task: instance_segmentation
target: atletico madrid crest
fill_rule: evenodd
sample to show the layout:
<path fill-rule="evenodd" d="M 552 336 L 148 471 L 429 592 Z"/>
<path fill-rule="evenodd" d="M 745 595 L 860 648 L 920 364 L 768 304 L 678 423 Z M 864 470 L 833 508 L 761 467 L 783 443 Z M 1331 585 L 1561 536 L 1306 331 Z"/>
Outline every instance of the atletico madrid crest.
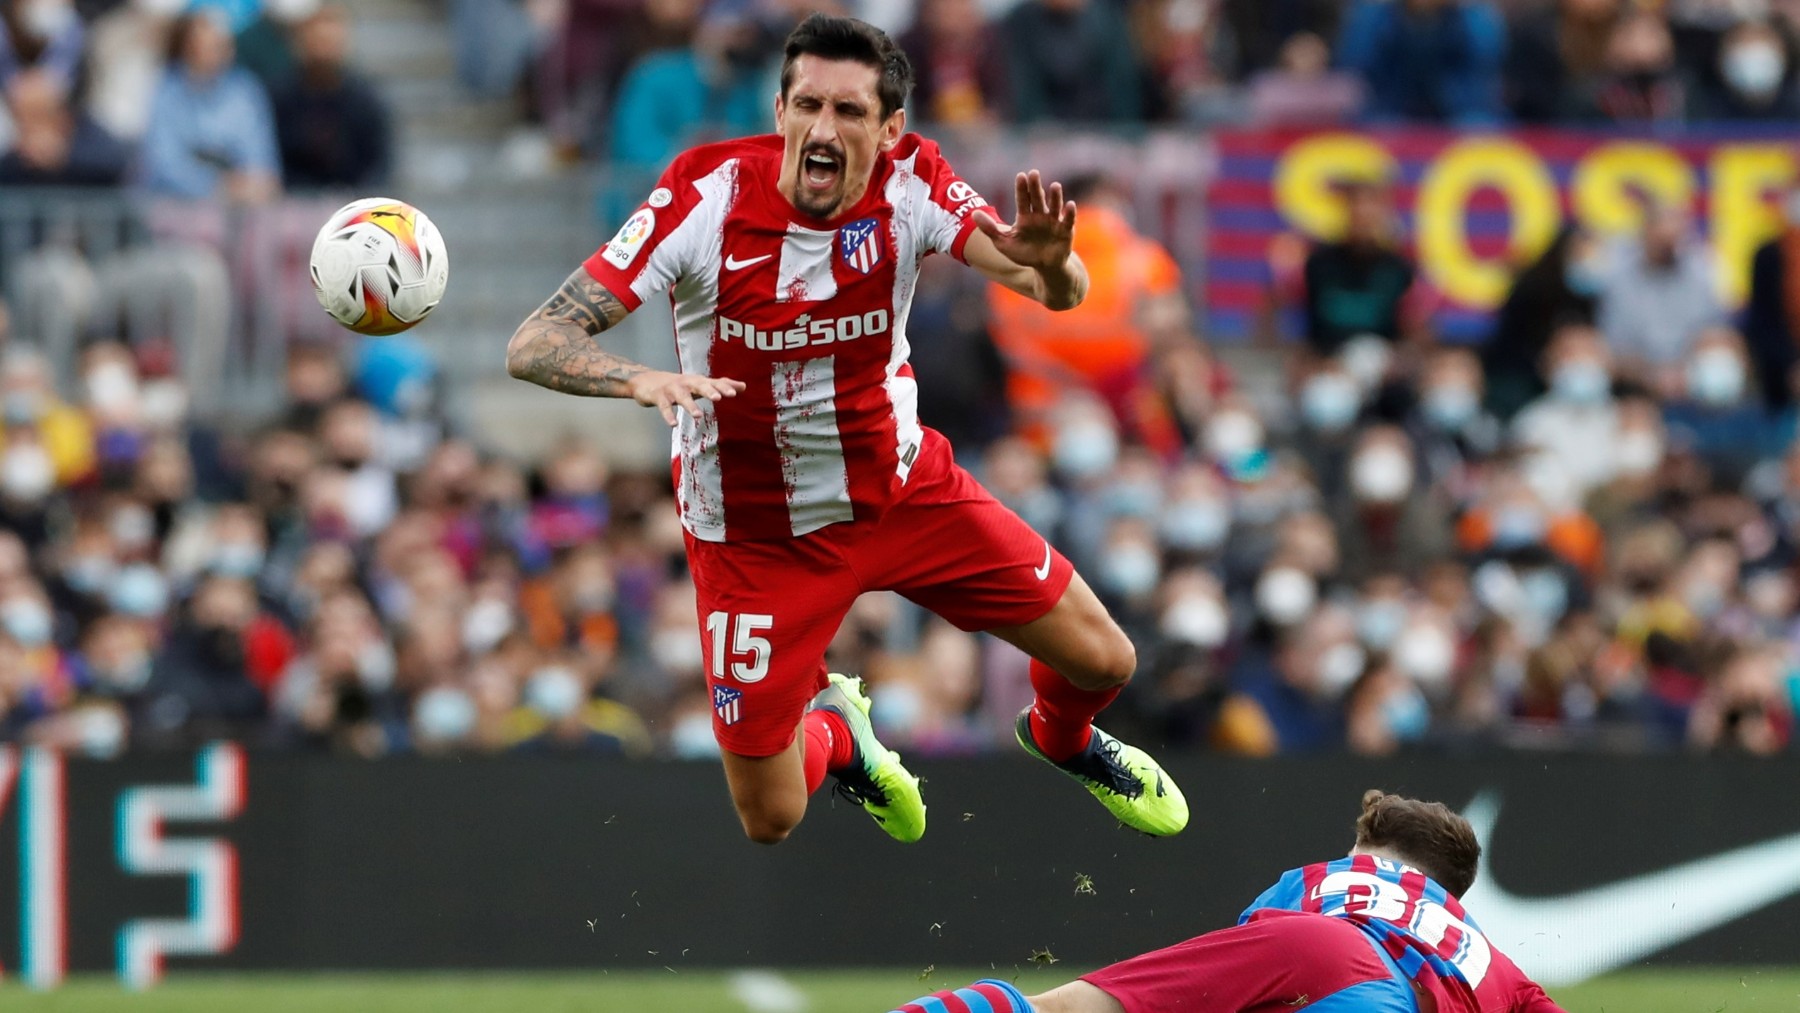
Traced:
<path fill-rule="evenodd" d="M 879 221 L 875 218 L 865 218 L 846 225 L 839 230 L 840 244 L 844 262 L 851 268 L 863 274 L 869 274 L 882 262 L 883 254 L 879 231 Z"/>
<path fill-rule="evenodd" d="M 730 726 L 736 724 L 741 719 L 741 691 L 726 686 L 714 685 L 713 690 L 714 708 L 722 725 Z"/>

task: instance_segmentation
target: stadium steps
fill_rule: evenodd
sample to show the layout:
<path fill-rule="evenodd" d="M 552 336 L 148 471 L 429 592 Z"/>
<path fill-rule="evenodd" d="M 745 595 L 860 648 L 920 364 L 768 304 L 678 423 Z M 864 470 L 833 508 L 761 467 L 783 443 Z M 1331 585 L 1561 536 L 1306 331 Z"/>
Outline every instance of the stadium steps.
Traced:
<path fill-rule="evenodd" d="M 443 3 L 432 0 L 357 0 L 353 7 L 357 25 L 355 58 L 388 100 L 399 132 L 396 195 L 425 207 L 444 233 L 452 264 L 451 281 L 442 304 L 416 334 L 433 349 L 451 385 L 451 413 L 487 447 L 523 455 L 536 454 L 565 433 L 584 433 L 603 444 L 616 461 L 652 465 L 667 461 L 667 433 L 655 416 L 623 402 L 555 397 L 505 376 L 504 345 L 516 326 L 603 239 L 595 222 L 594 184 L 589 171 L 558 166 L 520 121 L 516 102 L 475 98 L 457 81 L 452 34 Z M 609 343 L 626 353 L 660 363 L 669 358 L 666 309 L 651 306 L 609 337 Z"/>

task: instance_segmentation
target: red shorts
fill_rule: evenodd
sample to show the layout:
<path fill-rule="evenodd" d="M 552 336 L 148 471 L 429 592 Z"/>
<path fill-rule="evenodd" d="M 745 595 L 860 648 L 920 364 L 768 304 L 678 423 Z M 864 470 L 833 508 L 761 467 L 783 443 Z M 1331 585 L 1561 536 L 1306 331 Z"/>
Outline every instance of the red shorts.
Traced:
<path fill-rule="evenodd" d="M 1115 998 L 1128 1013 L 1159 1013 L 1190 1010 L 1201 1013 L 1287 1013 L 1299 1009 L 1350 1013 L 1418 1013 L 1412 987 L 1398 978 L 1398 969 L 1383 958 L 1372 939 L 1346 919 L 1294 911 L 1265 911 L 1247 923 L 1217 931 L 1107 967 L 1081 978 Z"/>
<path fill-rule="evenodd" d="M 835 524 L 795 539 L 713 542 L 686 537 L 689 563 L 698 594 L 698 618 L 713 698 L 715 734 L 723 750 L 757 758 L 782 753 L 793 741 L 806 705 L 826 684 L 825 652 L 855 599 L 865 591 L 892 590 L 969 631 L 1027 624 L 1049 612 L 1074 577 L 1072 564 L 953 461 L 947 440 L 931 431 L 898 499 L 879 518 Z"/>

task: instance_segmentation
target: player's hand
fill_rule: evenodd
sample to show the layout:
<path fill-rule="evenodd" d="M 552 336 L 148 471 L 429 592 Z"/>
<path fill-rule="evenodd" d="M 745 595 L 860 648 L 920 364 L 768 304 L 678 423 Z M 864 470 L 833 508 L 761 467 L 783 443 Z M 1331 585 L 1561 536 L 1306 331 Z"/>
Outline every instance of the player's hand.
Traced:
<path fill-rule="evenodd" d="M 641 405 L 657 408 L 667 424 L 674 426 L 677 422 L 677 409 L 684 409 L 695 419 L 701 416 L 700 400 L 716 401 L 735 396 L 748 388 L 745 383 L 727 378 L 714 378 L 691 374 L 679 374 L 661 371 L 646 371 L 631 378 L 629 386 L 631 396 Z"/>
<path fill-rule="evenodd" d="M 974 211 L 975 224 L 993 241 L 996 248 L 1015 263 L 1040 271 L 1060 269 L 1067 261 L 1071 252 L 1077 205 L 1072 201 L 1064 201 L 1061 183 L 1053 183 L 1046 189 L 1039 171 L 1018 174 L 1015 181 L 1017 216 L 1012 224 L 1005 226 L 984 210 Z"/>

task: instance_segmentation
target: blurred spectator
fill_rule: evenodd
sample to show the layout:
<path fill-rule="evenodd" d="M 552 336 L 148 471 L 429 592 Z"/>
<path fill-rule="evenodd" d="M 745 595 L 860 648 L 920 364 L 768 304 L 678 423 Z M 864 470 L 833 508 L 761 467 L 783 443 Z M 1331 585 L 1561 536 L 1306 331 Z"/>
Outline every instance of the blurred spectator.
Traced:
<path fill-rule="evenodd" d="M 146 733 L 156 739 L 190 741 L 189 735 L 202 736 L 262 716 L 267 704 L 253 674 L 261 651 L 271 649 L 285 664 L 284 630 L 259 614 L 253 589 L 243 580 L 222 576 L 209 578 L 198 588 L 156 660 L 145 692 L 147 696 Z"/>
<path fill-rule="evenodd" d="M 1279 64 L 1254 75 L 1249 82 L 1249 111 L 1252 122 L 1260 126 L 1291 126 L 1329 124 L 1348 120 L 1361 112 L 1365 99 L 1365 90 L 1362 79 L 1353 74 L 1331 70 L 1329 49 L 1323 38 L 1309 31 L 1292 36 L 1282 45 Z"/>
<path fill-rule="evenodd" d="M 1098 176 L 1071 180 L 1064 193 L 1078 204 L 1080 219 L 1074 246 L 1093 279 L 1088 297 L 1076 309 L 1055 313 L 997 284 L 988 286 L 993 338 L 1009 363 L 1008 399 L 1026 426 L 1042 426 L 1049 412 L 1067 391 L 1084 391 L 1103 397 L 1128 433 L 1137 430 L 1136 404 L 1148 379 L 1145 366 L 1155 348 L 1187 339 L 1187 313 L 1178 267 L 1165 249 L 1133 228 L 1124 194 L 1114 183 Z"/>
<path fill-rule="evenodd" d="M 1795 718 L 1792 696 L 1783 690 L 1780 657 L 1771 650 L 1751 647 L 1733 650 L 1718 666 L 1715 675 L 1694 711 L 1687 736 L 1692 746 L 1700 750 L 1768 756 L 1788 750 L 1792 744 Z"/>
<path fill-rule="evenodd" d="M 16 75 L 31 68 L 41 70 L 67 94 L 77 83 L 76 75 L 82 60 L 85 35 L 83 23 L 69 0 L 4 0 L 0 5 L 0 88 L 9 89 Z"/>
<path fill-rule="evenodd" d="M 1549 391 L 1526 406 L 1513 421 L 1513 437 L 1521 449 L 1536 452 L 1529 465 L 1540 469 L 1547 487 L 1555 490 L 1567 506 L 1583 501 L 1588 493 L 1612 477 L 1619 424 L 1613 393 L 1612 367 L 1606 345 L 1592 328 L 1572 324 L 1559 330 L 1544 355 L 1544 369 Z"/>
<path fill-rule="evenodd" d="M 351 25 L 347 8 L 330 3 L 296 26 L 294 40 L 298 66 L 293 79 L 275 94 L 273 103 L 285 185 L 294 190 L 370 188 L 384 184 L 390 170 L 392 139 L 388 113 L 372 87 L 347 66 Z"/>
<path fill-rule="evenodd" d="M 1792 188 L 1784 197 L 1781 230 L 1777 235 L 1756 249 L 1750 267 L 1749 293 L 1743 316 L 1743 330 L 1762 400 L 1773 409 L 1783 409 L 1794 402 L 1794 368 L 1800 361 L 1800 282 L 1800 188 Z"/>
<path fill-rule="evenodd" d="M 1622 16 L 1614 26 L 1606 44 L 1604 72 L 1592 94 L 1576 99 L 1575 118 L 1591 122 L 1648 125 L 1677 125 L 1689 114 L 1689 87 L 1676 63 L 1673 40 L 1666 21 L 1656 13 L 1641 10 Z"/>
<path fill-rule="evenodd" d="M 730 79 L 745 70 L 744 61 L 761 68 L 770 53 L 752 20 L 718 15 L 705 26 L 711 35 L 704 53 L 689 51 L 699 48 L 702 6 L 699 0 L 651 0 L 642 4 L 617 0 L 574 0 L 559 7 L 561 21 L 553 27 L 549 44 L 539 61 L 535 77 L 544 119 L 555 141 L 570 152 L 632 144 L 633 139 L 623 128 L 658 127 L 653 118 L 638 112 L 627 121 L 606 113 L 626 103 L 625 78 L 645 60 L 687 51 L 687 61 L 663 60 L 660 68 L 649 80 L 678 88 L 676 136 L 696 123 L 733 120 L 732 116 L 713 117 L 704 107 L 696 113 L 692 105 L 696 90 L 719 89 L 722 98 Z M 734 53 L 740 62 L 733 64 L 726 54 L 734 41 L 742 47 Z M 646 99 L 641 93 L 634 100 L 641 105 Z"/>
<path fill-rule="evenodd" d="M 1289 45 L 1297 36 L 1308 35 L 1321 40 L 1337 38 L 1342 5 L 1338 0 L 1222 0 L 1222 14 L 1227 37 L 1225 41 L 1231 54 L 1231 69 L 1234 80 L 1245 81 L 1262 72 L 1290 64 Z"/>
<path fill-rule="evenodd" d="M 294 35 L 299 27 L 317 14 L 324 5 L 323 0 L 262 0 L 255 19 L 236 32 L 237 63 L 255 76 L 272 95 L 287 87 L 298 69 Z"/>
<path fill-rule="evenodd" d="M 1686 210 L 1653 204 L 1646 206 L 1637 238 L 1617 244 L 1600 298 L 1599 325 L 1623 375 L 1631 376 L 1666 394 L 1679 390 L 1679 367 L 1700 329 L 1723 320 L 1723 309 L 1717 296 L 1714 257 L 1706 243 L 1692 232 L 1691 220 Z"/>
<path fill-rule="evenodd" d="M 762 72 L 764 53 L 750 24 L 722 22 L 710 23 L 700 31 L 692 46 L 659 50 L 638 60 L 619 83 L 611 136 L 611 157 L 617 166 L 647 174 L 657 174 L 677 153 L 690 144 L 757 133 L 765 129 L 769 114 Z"/>
<path fill-rule="evenodd" d="M 1576 227 L 1566 227 L 1540 257 L 1518 275 L 1497 314 L 1494 331 L 1481 352 L 1490 409 L 1506 420 L 1546 389 L 1540 367 L 1552 335 L 1566 324 L 1594 324 L 1598 314 L 1598 299 L 1606 280 L 1605 253 L 1594 236 Z"/>
<path fill-rule="evenodd" d="M 1353 617 L 1344 609 L 1328 605 L 1311 612 L 1312 585 L 1297 570 L 1283 568 L 1268 570 L 1257 591 L 1259 609 L 1285 621 L 1271 652 L 1249 651 L 1241 658 L 1233 673 L 1234 707 L 1253 717 L 1238 719 L 1266 726 L 1266 742 L 1247 735 L 1246 752 L 1319 752 L 1341 747 L 1344 741 L 1343 693 L 1365 672 L 1366 655 L 1357 642 Z"/>
<path fill-rule="evenodd" d="M 1006 50 L 999 32 L 986 20 L 978 0 L 922 0 L 914 27 L 897 40 L 913 65 L 916 81 L 911 103 L 922 123 L 952 126 L 989 124 L 1011 118 Z"/>
<path fill-rule="evenodd" d="M 54 389 L 47 361 L 35 349 L 16 344 L 7 349 L 0 363 L 0 399 L 4 402 L 0 420 L 0 443 L 8 448 L 7 462 L 0 470 L 0 483 L 19 491 L 42 489 L 43 493 L 81 481 L 93 473 L 98 457 L 94 431 L 83 412 L 59 399 Z"/>
<path fill-rule="evenodd" d="M 35 69 L 15 74 L 4 91 L 14 127 L 13 147 L 0 158 L 0 185 L 115 186 L 124 180 L 128 151 L 85 113 L 70 107 L 66 90 L 49 72 Z"/>
<path fill-rule="evenodd" d="M 1128 19 L 1143 73 L 1144 117 L 1152 121 L 1181 120 L 1192 123 L 1229 122 L 1240 118 L 1241 99 L 1236 90 L 1228 88 L 1216 61 L 1219 49 L 1216 38 L 1219 29 L 1217 5 L 1199 0 L 1147 0 L 1128 8 Z"/>
<path fill-rule="evenodd" d="M 154 97 L 163 74 L 169 39 L 186 0 L 130 0 L 98 17 L 94 22 L 86 74 L 87 105 L 95 120 L 115 136 L 131 142 L 139 140 L 146 133 Z"/>
<path fill-rule="evenodd" d="M 186 198 L 217 197 L 240 202 L 260 202 L 277 194 L 280 167 L 273 119 L 266 95 L 254 77 L 233 66 L 233 39 L 212 14 L 187 14 L 176 24 L 170 41 L 170 67 L 157 91 L 144 144 L 143 164 L 144 184 L 155 193 Z"/>
<path fill-rule="evenodd" d="M 1607 65 L 1607 48 L 1615 25 L 1625 9 L 1625 0 L 1556 0 L 1543 8 L 1530 9 L 1513 25 L 1506 61 L 1506 87 L 1511 114 L 1524 123 L 1544 123 L 1573 119 L 1582 115 L 1583 103 L 1598 93 Z"/>
<path fill-rule="evenodd" d="M 1712 84 L 1697 93 L 1690 118 L 1700 121 L 1792 120 L 1800 116 L 1800 89 L 1791 58 L 1792 50 L 1786 38 L 1768 21 L 1751 20 L 1740 23 L 1725 33 L 1718 47 L 1716 80 L 1706 78 Z"/>
<path fill-rule="evenodd" d="M 1723 326 L 1703 330 L 1680 369 L 1682 392 L 1667 401 L 1664 416 L 1669 438 L 1700 456 L 1713 471 L 1713 480 L 1727 488 L 1738 488 L 1757 462 L 1777 456 L 1794 437 L 1792 418 L 1780 419 L 1771 416 L 1755 399 L 1744 341 L 1736 332 Z"/>
<path fill-rule="evenodd" d="M 1116 5 L 1102 0 L 1023 0 L 1007 14 L 1004 27 L 1009 51 L 1014 117 L 1021 123 L 1125 124 L 1143 118 L 1142 75 L 1127 26 Z"/>
<path fill-rule="evenodd" d="M 1401 119 L 1469 125 L 1493 123 L 1500 117 L 1500 73 L 1505 44 L 1505 27 L 1496 11 L 1483 0 L 1360 0 L 1348 13 L 1338 44 L 1338 64 L 1361 75 L 1369 87 L 1366 115 L 1374 119 Z"/>
<path fill-rule="evenodd" d="M 1345 229 L 1341 240 L 1319 244 L 1306 258 L 1303 270 L 1307 346 L 1317 355 L 1332 356 L 1358 335 L 1371 334 L 1395 344 L 1420 342 L 1425 336 L 1423 315 L 1418 311 L 1417 272 L 1412 260 L 1398 248 L 1397 223 L 1387 182 L 1359 180 L 1341 184 L 1345 210 Z"/>

